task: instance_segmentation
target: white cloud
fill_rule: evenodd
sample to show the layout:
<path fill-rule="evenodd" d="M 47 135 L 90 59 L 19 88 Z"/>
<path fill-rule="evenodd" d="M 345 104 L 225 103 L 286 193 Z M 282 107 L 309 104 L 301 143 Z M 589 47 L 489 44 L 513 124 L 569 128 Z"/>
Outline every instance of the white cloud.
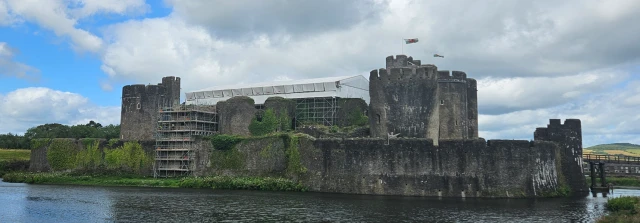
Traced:
<path fill-rule="evenodd" d="M 119 124 L 120 116 L 120 107 L 104 107 L 98 106 L 90 102 L 88 98 L 75 93 L 59 91 L 47 88 L 34 88 L 21 88 L 0 96 L 0 114 L 2 114 L 2 119 L 0 119 L 0 132 L 6 133 L 9 132 L 21 134 L 25 132 L 28 128 L 48 123 L 57 123 L 69 125 L 82 124 L 88 123 L 88 120 L 93 120 L 104 125 L 113 124 Z"/>
<path fill-rule="evenodd" d="M 546 127 L 549 119 L 559 119 L 578 118 L 582 121 L 583 141 L 585 147 L 600 143 L 623 142 L 640 143 L 640 116 L 637 112 L 640 108 L 640 103 L 622 103 L 627 99 L 640 94 L 640 82 L 634 81 L 629 83 L 623 88 L 610 87 L 607 91 L 592 94 L 582 100 L 576 100 L 552 107 L 516 111 L 504 114 L 496 115 L 480 114 L 479 119 L 480 136 L 485 138 L 526 139 L 532 139 L 536 127 Z"/>
<path fill-rule="evenodd" d="M 38 79 L 39 75 L 39 70 L 14 60 L 14 57 L 18 51 L 10 46 L 4 42 L 0 42 L 0 76 L 14 76 L 20 78 L 24 78 L 34 80 Z"/>
<path fill-rule="evenodd" d="M 87 51 L 95 53 L 99 53 L 103 46 L 103 43 L 101 38 L 81 28 L 75 28 L 78 24 L 78 20 L 99 13 L 113 13 L 120 14 L 145 12 L 147 6 L 143 0 L 132 0 L 128 1 L 114 0 L 103 0 L 99 1 L 93 0 L 73 0 L 69 1 L 57 0 L 40 1 L 36 0 L 4 0 L 0 5 L 0 18 L 2 18 L 2 7 L 9 9 L 14 15 L 18 16 L 24 20 L 35 23 L 44 28 L 53 31 L 57 36 L 70 38 L 73 48 L 78 51 Z"/>
<path fill-rule="evenodd" d="M 345 30 L 362 22 L 376 23 L 384 11 L 386 6 L 381 1 L 367 0 L 346 1 L 340 0 L 308 1 L 268 1 L 236 0 L 232 1 L 220 0 L 200 0 L 192 1 L 169 0 L 165 1 L 173 7 L 175 15 L 181 17 L 188 23 L 205 27 L 213 34 L 219 37 L 226 37 L 231 41 L 246 40 L 249 36 L 266 34 L 271 35 L 287 34 L 303 38 L 318 33 L 337 30 Z"/>
<path fill-rule="evenodd" d="M 130 15 L 134 15 L 143 14 L 149 11 L 149 7 L 144 0 L 69 0 L 71 7 L 69 14 L 76 18 L 83 18 L 93 16 L 97 14 L 109 14 Z"/>
<path fill-rule="evenodd" d="M 4 1 L 0 1 L 0 25 L 7 25 L 11 24 L 15 22 L 15 19 L 13 15 L 11 14 L 10 13 L 8 7 Z"/>
<path fill-rule="evenodd" d="M 535 127 L 545 126 L 550 118 L 580 118 L 583 122 L 586 143 L 613 139 L 638 141 L 640 121 L 634 111 L 640 104 L 639 93 L 630 85 L 622 89 L 616 89 L 635 74 L 627 68 L 640 64 L 640 27 L 635 24 L 640 18 L 640 1 L 626 0 L 611 2 L 591 0 L 551 1 L 500 1 L 478 2 L 457 0 L 443 1 L 378 0 L 374 1 L 333 1 L 317 3 L 294 3 L 287 5 L 256 3 L 201 0 L 181 1 L 165 0 L 175 11 L 167 17 L 128 21 L 106 27 L 100 37 L 77 27 L 80 20 L 102 13 L 137 14 L 146 12 L 148 6 L 141 1 L 85 1 L 75 0 L 38 2 L 38 7 L 29 7 L 33 0 L 8 1 L 4 8 L 0 0 L 0 25 L 4 14 L 34 22 L 63 36 L 69 36 L 75 45 L 100 54 L 103 69 L 109 80 L 99 84 L 107 91 L 117 82 L 156 83 L 164 76 L 180 76 L 184 92 L 212 86 L 280 79 L 295 79 L 357 74 L 367 75 L 370 70 L 384 67 L 384 57 L 399 53 L 403 45 L 405 53 L 426 63 L 436 64 L 441 70 L 461 70 L 479 81 L 480 127 L 485 138 L 531 138 Z M 418 44 L 401 45 L 402 38 L 421 38 Z M 446 58 L 433 58 L 434 53 L 444 54 Z"/>
<path fill-rule="evenodd" d="M 252 82 L 285 78 L 295 79 L 355 74 L 367 75 L 370 70 L 384 67 L 384 57 L 400 53 L 401 38 L 420 37 L 419 44 L 404 45 L 404 52 L 426 63 L 435 63 L 440 69 L 461 70 L 479 80 L 480 126 L 483 136 L 490 138 L 531 138 L 536 127 L 545 126 L 550 118 L 582 118 L 586 142 L 613 139 L 618 135 L 620 140 L 638 140 L 633 137 L 621 137 L 633 133 L 640 120 L 629 118 L 634 116 L 630 104 L 640 103 L 640 98 L 631 95 L 632 87 L 620 92 L 615 87 L 629 79 L 628 65 L 637 65 L 640 61 L 640 45 L 635 43 L 640 36 L 640 26 L 636 26 L 633 21 L 640 20 L 640 1 L 626 1 L 618 3 L 594 1 L 545 2 L 511 1 L 472 2 L 466 1 L 429 2 L 392 0 L 386 8 L 369 10 L 371 20 L 352 19 L 340 26 L 331 26 L 331 21 L 337 21 L 331 13 L 312 14 L 310 18 L 332 20 L 323 25 L 313 24 L 314 30 L 305 30 L 298 27 L 307 15 L 306 8 L 299 8 L 298 14 L 278 13 L 261 4 L 240 8 L 234 3 L 219 4 L 212 1 L 168 1 L 174 8 L 174 13 L 168 17 L 126 22 L 112 26 L 105 31 L 107 45 L 102 67 L 112 80 L 134 80 L 139 83 L 156 83 L 163 76 L 173 75 L 182 77 L 183 91 L 233 83 Z M 432 58 L 434 53 L 444 54 L 446 59 Z M 274 15 L 254 19 L 270 12 Z M 601 100 L 616 97 L 615 101 Z M 234 9 L 243 10 L 236 15 Z"/>
<path fill-rule="evenodd" d="M 575 101 L 586 95 L 611 90 L 611 87 L 624 81 L 629 77 L 629 74 L 621 70 L 603 69 L 569 76 L 549 77 L 527 77 L 505 78 L 485 78 L 478 80 L 478 101 L 480 111 L 486 114 L 498 114 L 521 110 L 552 107 Z"/>

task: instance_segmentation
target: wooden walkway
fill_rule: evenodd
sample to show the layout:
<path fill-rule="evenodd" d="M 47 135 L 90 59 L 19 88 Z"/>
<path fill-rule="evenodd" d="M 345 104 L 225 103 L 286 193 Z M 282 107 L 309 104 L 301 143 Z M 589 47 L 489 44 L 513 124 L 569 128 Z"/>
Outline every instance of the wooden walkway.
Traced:
<path fill-rule="evenodd" d="M 640 165 L 640 157 L 627 156 L 621 155 L 605 155 L 587 154 L 583 154 L 583 162 L 605 163 L 620 164 L 627 164 Z"/>

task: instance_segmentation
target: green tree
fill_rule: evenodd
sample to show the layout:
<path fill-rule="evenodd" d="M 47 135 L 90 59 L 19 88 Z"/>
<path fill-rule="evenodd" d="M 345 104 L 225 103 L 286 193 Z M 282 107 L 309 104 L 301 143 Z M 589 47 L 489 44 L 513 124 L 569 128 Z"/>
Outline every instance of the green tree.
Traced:
<path fill-rule="evenodd" d="M 101 128 L 102 136 L 104 138 L 108 140 L 111 139 L 116 139 L 120 138 L 120 125 L 115 125 L 111 124 Z"/>
<path fill-rule="evenodd" d="M 70 127 L 68 126 L 56 123 L 50 123 L 48 124 L 40 125 L 36 127 L 29 128 L 24 136 L 30 139 L 41 138 L 70 138 Z"/>
<path fill-rule="evenodd" d="M 7 134 L 0 134 L 0 148 L 19 149 L 29 149 L 30 147 L 30 143 L 28 138 L 15 134 L 9 133 Z"/>

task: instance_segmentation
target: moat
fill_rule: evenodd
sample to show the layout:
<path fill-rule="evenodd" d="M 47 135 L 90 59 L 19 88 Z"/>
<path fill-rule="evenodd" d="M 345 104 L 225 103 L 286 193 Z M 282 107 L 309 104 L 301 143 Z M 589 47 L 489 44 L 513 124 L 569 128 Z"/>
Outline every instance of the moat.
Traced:
<path fill-rule="evenodd" d="M 501 199 L 439 198 L 356 195 L 317 193 L 242 191 L 118 187 L 102 187 L 47 185 L 35 185 L 0 182 L 0 222 L 254 222 L 258 221 L 279 222 L 469 222 L 592 222 L 605 213 L 604 205 L 608 199 L 600 197 L 535 199 Z M 629 195 L 640 196 L 640 190 L 617 189 L 610 197 Z"/>

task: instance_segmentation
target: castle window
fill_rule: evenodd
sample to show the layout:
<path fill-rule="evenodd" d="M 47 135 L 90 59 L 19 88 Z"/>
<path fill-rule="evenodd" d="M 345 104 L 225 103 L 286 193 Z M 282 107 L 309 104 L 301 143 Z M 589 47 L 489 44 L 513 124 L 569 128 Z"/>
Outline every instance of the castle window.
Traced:
<path fill-rule="evenodd" d="M 377 114 L 377 124 L 380 124 L 381 120 L 381 118 L 379 114 Z"/>
<path fill-rule="evenodd" d="M 444 100 L 441 100 L 440 104 L 443 105 L 444 105 Z"/>
<path fill-rule="evenodd" d="M 139 103 L 137 103 L 137 109 L 140 109 L 141 108 L 141 104 Z"/>

